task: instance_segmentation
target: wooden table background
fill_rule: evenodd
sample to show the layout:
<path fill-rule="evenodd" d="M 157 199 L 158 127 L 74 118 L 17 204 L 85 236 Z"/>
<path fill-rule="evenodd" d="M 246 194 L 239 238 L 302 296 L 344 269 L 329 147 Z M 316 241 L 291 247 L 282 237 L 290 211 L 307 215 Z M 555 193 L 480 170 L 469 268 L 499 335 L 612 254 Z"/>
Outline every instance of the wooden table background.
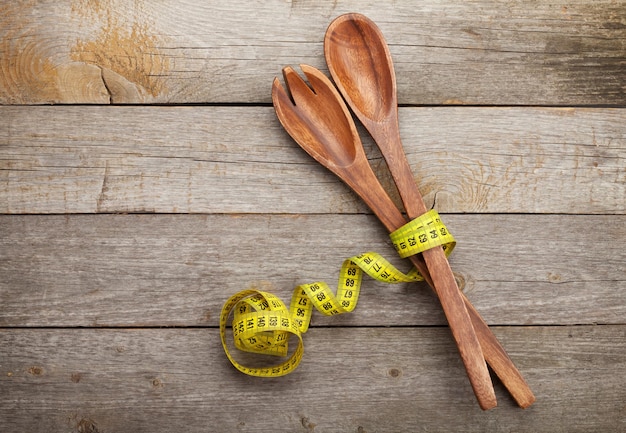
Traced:
<path fill-rule="evenodd" d="M 621 0 L 451 1 L 406 2 L 273 0 L 253 1 L 8 0 L 0 2 L 0 383 L 0 432 L 234 432 L 239 431 L 392 432 L 626 432 L 626 92 L 626 2 Z M 326 71 L 322 43 L 325 28 L 336 16 L 351 11 L 364 13 L 378 24 L 388 40 L 396 66 L 402 134 L 409 159 L 427 204 L 439 210 L 460 243 L 450 261 L 462 288 L 496 333 L 538 398 L 528 410 L 519 409 L 497 380 L 498 408 L 484 413 L 477 405 L 437 300 L 423 284 L 386 286 L 366 279 L 361 302 L 354 313 L 328 319 L 315 312 L 312 329 L 305 335 L 305 358 L 295 373 L 278 379 L 250 378 L 236 371 L 225 358 L 219 341 L 218 318 L 223 301 L 240 289 L 269 286 L 286 301 L 296 284 L 321 280 L 334 284 L 343 259 L 370 249 L 395 257 L 383 228 L 352 192 L 300 150 L 279 125 L 271 106 L 270 85 L 284 65 L 307 63 Z M 392 183 L 380 156 L 368 138 L 365 142 L 372 164 L 388 188 Z"/>

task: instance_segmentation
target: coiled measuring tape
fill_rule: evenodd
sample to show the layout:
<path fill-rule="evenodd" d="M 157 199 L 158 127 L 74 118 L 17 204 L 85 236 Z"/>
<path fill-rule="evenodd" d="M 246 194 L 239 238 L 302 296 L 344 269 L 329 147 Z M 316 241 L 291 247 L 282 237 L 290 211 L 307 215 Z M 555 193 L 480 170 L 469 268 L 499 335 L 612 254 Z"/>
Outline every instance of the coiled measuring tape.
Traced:
<path fill-rule="evenodd" d="M 361 287 L 363 272 L 376 280 L 389 283 L 413 282 L 424 280 L 415 267 L 406 274 L 400 271 L 378 253 L 368 252 L 345 260 L 340 271 L 337 293 L 335 295 L 326 283 L 320 282 L 300 285 L 294 289 L 289 308 L 276 296 L 268 292 L 252 289 L 239 292 L 227 300 L 222 309 L 220 317 L 220 335 L 225 354 L 236 369 L 248 375 L 263 377 L 278 377 L 292 372 L 301 361 L 304 351 L 302 335 L 308 330 L 313 308 L 328 316 L 351 312 L 356 307 Z M 446 257 L 450 255 L 457 243 L 435 210 L 431 210 L 390 234 L 390 238 L 400 257 L 404 258 L 441 245 L 445 251 Z M 240 350 L 259 354 L 285 357 L 289 354 L 288 341 L 291 333 L 298 338 L 298 346 L 286 361 L 271 367 L 248 367 L 235 360 L 229 350 L 226 339 L 226 326 L 232 312 L 232 330 L 235 347 Z"/>

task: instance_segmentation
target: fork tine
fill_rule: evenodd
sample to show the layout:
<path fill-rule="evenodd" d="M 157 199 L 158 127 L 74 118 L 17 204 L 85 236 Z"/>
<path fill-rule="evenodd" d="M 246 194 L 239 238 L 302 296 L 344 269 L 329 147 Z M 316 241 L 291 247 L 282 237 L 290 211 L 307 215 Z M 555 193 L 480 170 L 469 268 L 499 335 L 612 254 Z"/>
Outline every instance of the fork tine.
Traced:
<path fill-rule="evenodd" d="M 346 121 L 347 121 L 351 128 L 356 128 L 351 114 L 343 98 L 331 80 L 323 73 L 314 67 L 304 64 L 300 66 L 308 81 L 312 90 L 318 97 L 322 101 L 331 102 L 342 109 Z M 354 136 L 358 135 L 355 129 Z"/>
<path fill-rule="evenodd" d="M 308 100 L 315 95 L 314 91 L 307 85 L 301 77 L 290 65 L 282 69 L 288 92 L 289 92 L 296 106 Z"/>
<path fill-rule="evenodd" d="M 293 105 L 293 101 L 292 101 L 284 88 L 276 76 L 273 81 L 272 88 L 272 98 L 273 104 L 275 108 L 279 108 L 282 110 L 286 105 Z"/>
<path fill-rule="evenodd" d="M 327 89 L 334 90 L 334 87 L 328 78 L 317 69 L 308 65 L 304 64 L 300 65 L 301 69 L 304 73 L 308 81 L 313 92 L 317 94 L 323 89 Z M 339 97 L 338 101 L 343 101 L 338 92 L 333 92 Z"/>
<path fill-rule="evenodd" d="M 272 100 L 275 111 L 280 122 L 285 130 L 295 139 L 293 130 L 293 126 L 295 123 L 295 119 L 300 116 L 295 109 L 295 106 L 288 93 L 282 85 L 277 77 L 275 76 L 272 87 Z"/>

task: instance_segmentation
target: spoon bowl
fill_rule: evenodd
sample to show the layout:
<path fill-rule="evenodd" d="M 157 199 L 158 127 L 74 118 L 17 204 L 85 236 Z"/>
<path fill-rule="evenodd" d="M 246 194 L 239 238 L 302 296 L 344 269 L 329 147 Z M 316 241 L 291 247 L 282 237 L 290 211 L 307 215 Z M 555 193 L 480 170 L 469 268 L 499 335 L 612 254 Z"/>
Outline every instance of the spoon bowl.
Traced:
<path fill-rule="evenodd" d="M 397 110 L 395 73 L 390 55 L 381 32 L 368 18 L 359 14 L 346 14 L 336 19 L 329 27 L 326 33 L 324 49 L 326 58 L 333 77 L 342 76 L 341 80 L 335 83 L 349 103 L 351 107 L 361 113 L 367 118 L 377 122 L 386 120 L 390 113 Z"/>

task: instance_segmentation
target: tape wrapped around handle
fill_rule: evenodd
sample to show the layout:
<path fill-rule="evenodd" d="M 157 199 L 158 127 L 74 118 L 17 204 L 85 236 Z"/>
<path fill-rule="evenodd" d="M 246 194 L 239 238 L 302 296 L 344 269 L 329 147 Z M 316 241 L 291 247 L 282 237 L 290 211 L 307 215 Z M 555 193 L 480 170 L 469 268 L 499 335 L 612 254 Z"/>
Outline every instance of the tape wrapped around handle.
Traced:
<path fill-rule="evenodd" d="M 251 376 L 268 377 L 278 377 L 292 372 L 301 361 L 304 351 L 302 336 L 308 329 L 314 307 L 326 317 L 353 311 L 357 304 L 364 272 L 376 280 L 388 283 L 397 283 L 423 281 L 423 278 L 414 267 L 407 274 L 400 271 L 377 252 L 368 252 L 346 259 L 341 266 L 336 295 L 325 282 L 315 282 L 298 286 L 294 290 L 289 308 L 277 297 L 269 292 L 251 289 L 237 293 L 227 300 L 222 309 L 220 316 L 220 336 L 225 353 L 232 364 L 240 371 Z M 431 210 L 390 234 L 390 238 L 400 257 L 404 258 L 441 245 L 448 257 L 456 245 L 455 239 L 441 220 L 437 211 Z M 227 323 L 231 313 L 234 344 L 237 349 L 258 354 L 288 357 L 286 361 L 271 367 L 248 367 L 235 360 L 229 350 L 226 338 Z M 298 339 L 298 346 L 289 357 L 289 334 L 294 334 Z"/>

